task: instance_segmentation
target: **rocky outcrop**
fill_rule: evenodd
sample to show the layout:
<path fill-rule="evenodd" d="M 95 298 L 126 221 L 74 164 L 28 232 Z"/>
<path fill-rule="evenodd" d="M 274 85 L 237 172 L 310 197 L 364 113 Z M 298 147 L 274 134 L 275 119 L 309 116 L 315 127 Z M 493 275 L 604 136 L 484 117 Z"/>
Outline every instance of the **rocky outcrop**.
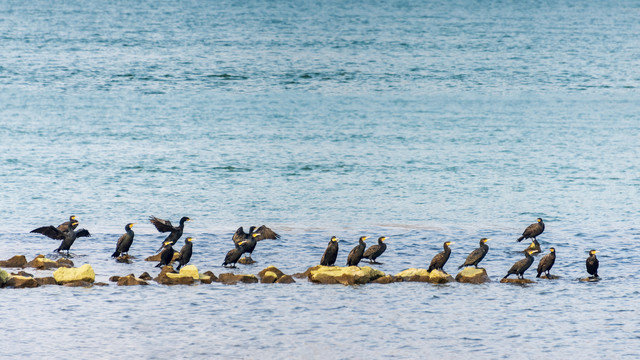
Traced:
<path fill-rule="evenodd" d="M 26 267 L 34 268 L 40 270 L 46 270 L 63 267 L 73 267 L 72 261 L 70 266 L 66 259 L 62 258 L 57 261 L 52 260 L 47 258 L 43 255 L 38 255 L 31 261 L 26 264 Z"/>
<path fill-rule="evenodd" d="M 148 281 L 153 279 L 148 272 L 145 272 L 143 273 L 138 277 L 143 280 Z"/>
<path fill-rule="evenodd" d="M 55 279 L 51 276 L 49 277 L 47 277 L 35 278 L 39 286 L 50 285 L 57 285 L 57 283 Z"/>
<path fill-rule="evenodd" d="M 27 262 L 26 257 L 23 255 L 16 255 L 9 259 L 4 261 L 0 261 L 0 267 L 7 268 L 23 268 L 26 266 Z"/>
<path fill-rule="evenodd" d="M 80 281 L 92 283 L 95 281 L 95 273 L 90 264 L 85 264 L 80 267 L 76 268 L 66 268 L 62 267 L 57 269 L 53 274 L 53 276 L 57 283 L 63 284 Z"/>
<path fill-rule="evenodd" d="M 282 284 L 286 284 L 295 283 L 295 281 L 292 276 L 288 275 L 284 275 L 277 279 L 275 283 Z"/>
<path fill-rule="evenodd" d="M 227 284 L 231 285 L 236 284 L 239 282 L 246 283 L 258 283 L 258 279 L 255 275 L 247 274 L 239 274 L 227 273 L 223 273 L 218 276 L 218 281 Z"/>
<path fill-rule="evenodd" d="M 500 283 L 507 283 L 523 285 L 535 283 L 535 281 L 529 279 L 523 278 L 525 279 L 509 278 L 504 278 L 500 280 Z"/>
<path fill-rule="evenodd" d="M 33 288 L 38 286 L 38 282 L 32 277 L 22 276 L 17 275 L 15 276 L 11 276 L 7 281 L 5 284 L 6 287 L 17 288 Z"/>
<path fill-rule="evenodd" d="M 200 278 L 199 274 L 198 269 L 195 265 L 186 265 L 180 269 L 179 274 L 183 276 L 190 276 L 195 280 L 199 280 Z"/>
<path fill-rule="evenodd" d="M 403 271 L 395 275 L 396 278 L 401 279 L 401 281 L 424 282 L 429 282 L 430 273 L 425 269 L 414 268 L 410 268 Z"/>
<path fill-rule="evenodd" d="M 484 268 L 466 267 L 461 271 L 457 274 L 455 280 L 462 283 L 482 284 L 491 281 L 485 269 Z"/>
<path fill-rule="evenodd" d="M 308 278 L 311 282 L 323 284 L 334 284 L 353 285 L 366 284 L 386 275 L 380 271 L 367 266 L 363 267 L 351 266 L 347 267 L 325 266 L 319 265 L 308 269 Z"/>
<path fill-rule="evenodd" d="M 258 273 L 258 277 L 260 278 L 261 283 L 291 283 L 296 281 L 290 276 L 287 278 L 280 281 L 279 280 L 286 276 L 284 273 L 274 266 L 269 266 Z"/>
<path fill-rule="evenodd" d="M 118 279 L 117 284 L 119 286 L 130 286 L 143 285 L 147 285 L 149 284 L 145 281 L 139 278 L 134 277 L 131 273 L 130 275 L 125 276 Z"/>

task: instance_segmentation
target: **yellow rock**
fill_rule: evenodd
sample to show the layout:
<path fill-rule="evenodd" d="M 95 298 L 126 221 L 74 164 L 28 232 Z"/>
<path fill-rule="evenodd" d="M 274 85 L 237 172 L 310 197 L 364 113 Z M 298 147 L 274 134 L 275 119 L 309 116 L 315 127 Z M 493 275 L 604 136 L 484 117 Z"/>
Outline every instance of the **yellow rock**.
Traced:
<path fill-rule="evenodd" d="M 194 265 L 186 265 L 180 269 L 179 274 L 183 276 L 190 276 L 195 280 L 199 280 L 199 273 L 197 267 Z"/>
<path fill-rule="evenodd" d="M 57 283 L 62 284 L 75 281 L 84 281 L 93 283 L 95 280 L 95 273 L 90 264 L 85 264 L 80 267 L 76 268 L 66 268 L 62 267 L 57 269 L 53 274 L 53 276 Z"/>
<path fill-rule="evenodd" d="M 429 282 L 431 283 L 442 284 L 455 281 L 454 280 L 454 279 L 451 275 L 447 274 L 440 270 L 432 270 L 429 275 Z"/>
<path fill-rule="evenodd" d="M 309 274 L 308 277 L 310 281 L 317 283 L 328 284 L 340 284 L 347 285 L 364 284 L 386 275 L 382 271 L 376 270 L 368 266 L 364 267 L 351 266 L 349 267 L 323 266 L 317 266 L 309 270 Z"/>
<path fill-rule="evenodd" d="M 278 280 L 278 277 L 276 273 L 272 271 L 267 271 L 263 273 L 261 277 L 261 282 L 264 283 L 273 283 Z"/>
<path fill-rule="evenodd" d="M 481 268 L 470 267 L 466 267 L 457 274 L 455 280 L 459 282 L 466 283 L 471 283 L 478 284 L 487 282 L 491 281 L 485 269 Z"/>
<path fill-rule="evenodd" d="M 404 281 L 428 282 L 430 277 L 429 273 L 426 269 L 410 268 L 399 273 L 395 275 L 396 278 L 400 278 Z"/>

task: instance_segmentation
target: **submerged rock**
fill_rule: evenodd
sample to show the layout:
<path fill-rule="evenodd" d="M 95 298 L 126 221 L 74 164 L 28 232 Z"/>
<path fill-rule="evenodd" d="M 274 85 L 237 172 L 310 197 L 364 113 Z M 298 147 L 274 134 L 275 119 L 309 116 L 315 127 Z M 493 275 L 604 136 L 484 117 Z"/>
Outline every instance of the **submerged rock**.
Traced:
<path fill-rule="evenodd" d="M 132 261 L 133 257 L 128 255 L 121 255 L 116 258 L 116 262 L 121 263 L 125 263 L 130 264 L 134 261 Z"/>
<path fill-rule="evenodd" d="M 579 281 L 584 282 L 597 282 L 601 280 L 601 278 L 599 277 L 588 277 L 584 278 L 580 278 Z"/>
<path fill-rule="evenodd" d="M 211 283 L 212 282 L 218 282 L 219 280 L 217 276 L 211 271 L 207 271 L 200 275 L 201 280 L 202 282 L 203 277 L 208 277 Z"/>
<path fill-rule="evenodd" d="M 479 284 L 489 282 L 491 281 L 485 269 L 484 268 L 466 267 L 457 274 L 455 280 L 462 283 L 466 283 Z"/>
<path fill-rule="evenodd" d="M 67 258 L 61 257 L 63 258 L 59 258 L 56 262 L 61 266 L 59 267 L 74 267 L 74 265 L 73 261 Z"/>
<path fill-rule="evenodd" d="M 126 275 L 128 276 L 120 277 L 116 284 L 119 286 L 128 286 L 143 285 L 147 285 L 149 284 L 145 281 L 139 278 L 137 278 L 132 275 Z"/>
<path fill-rule="evenodd" d="M 35 278 L 39 286 L 48 285 L 57 285 L 57 283 L 55 279 L 51 276 L 47 277 Z"/>
<path fill-rule="evenodd" d="M 561 277 L 556 275 L 552 275 L 546 276 L 547 275 L 542 275 L 541 274 L 540 279 L 555 280 L 560 279 Z"/>
<path fill-rule="evenodd" d="M 288 275 L 284 275 L 277 279 L 275 283 L 282 284 L 286 284 L 295 283 L 295 281 L 292 276 Z"/>
<path fill-rule="evenodd" d="M 242 264 L 247 265 L 255 264 L 257 262 L 250 258 L 244 257 L 240 259 L 239 258 L 238 263 Z"/>
<path fill-rule="evenodd" d="M 218 278 L 220 282 L 231 285 L 236 284 L 239 282 L 246 283 L 257 283 L 259 282 L 258 278 L 254 275 L 250 274 L 238 274 L 228 273 L 220 274 Z"/>
<path fill-rule="evenodd" d="M 141 279 L 146 281 L 151 280 L 153 279 L 148 272 L 146 272 L 142 273 L 139 277 Z"/>
<path fill-rule="evenodd" d="M 61 260 L 67 260 L 62 258 L 57 261 L 52 260 L 47 258 L 43 255 L 37 255 L 33 260 L 26 264 L 26 267 L 29 267 L 41 270 L 45 270 L 62 267 L 73 267 L 73 263 L 69 260 L 67 262 Z M 68 264 L 68 262 L 71 262 L 71 265 Z"/>
<path fill-rule="evenodd" d="M 120 277 L 121 276 L 111 276 L 109 279 L 110 282 L 115 282 L 119 281 Z"/>
<path fill-rule="evenodd" d="M 53 274 L 53 276 L 58 283 L 61 284 L 78 281 L 82 281 L 92 283 L 95 281 L 95 273 L 90 264 L 85 264 L 78 268 L 66 268 L 62 267 L 57 269 Z"/>
<path fill-rule="evenodd" d="M 414 268 L 410 268 L 402 271 L 394 276 L 402 281 L 424 282 L 428 282 L 430 277 L 430 273 L 425 269 Z"/>
<path fill-rule="evenodd" d="M 63 286 L 70 287 L 83 287 L 88 288 L 93 286 L 93 282 L 78 280 L 74 281 L 71 281 L 63 284 Z"/>
<path fill-rule="evenodd" d="M 367 266 L 363 267 L 352 266 L 346 267 L 325 266 L 319 265 L 309 269 L 308 279 L 314 283 L 329 284 L 337 284 L 350 285 L 365 284 L 386 275 L 381 271 L 377 270 Z"/>
<path fill-rule="evenodd" d="M 33 274 L 28 273 L 24 271 L 20 271 L 17 273 L 11 273 L 12 276 L 18 276 L 29 277 L 33 277 Z"/>
<path fill-rule="evenodd" d="M 16 255 L 9 259 L 4 261 L 0 261 L 0 267 L 11 268 L 23 268 L 26 266 L 27 262 L 26 257 L 23 255 Z"/>
<path fill-rule="evenodd" d="M 22 276 L 17 275 L 15 276 L 11 276 L 7 281 L 5 284 L 6 287 L 19 288 L 34 288 L 38 286 L 38 282 L 32 277 Z"/>
<path fill-rule="evenodd" d="M 518 284 L 522 285 L 535 283 L 535 281 L 529 279 L 523 278 L 525 279 L 521 279 L 513 278 L 515 279 L 509 278 L 504 278 L 500 280 L 500 283 L 507 283 Z"/>

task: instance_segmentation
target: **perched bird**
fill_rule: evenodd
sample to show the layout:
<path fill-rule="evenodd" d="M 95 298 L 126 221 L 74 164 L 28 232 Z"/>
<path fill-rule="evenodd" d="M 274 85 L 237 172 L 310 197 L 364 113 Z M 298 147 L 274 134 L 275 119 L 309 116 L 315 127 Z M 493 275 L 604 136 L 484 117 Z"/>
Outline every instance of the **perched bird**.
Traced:
<path fill-rule="evenodd" d="M 180 251 L 178 259 L 179 265 L 178 265 L 176 270 L 180 270 L 181 267 L 185 265 L 189 262 L 192 255 L 192 243 L 193 239 L 192 237 L 188 237 L 185 239 L 185 243 Z"/>
<path fill-rule="evenodd" d="M 223 263 L 222 266 L 227 267 L 228 263 L 229 264 L 233 265 L 230 267 L 235 268 L 235 266 L 237 262 L 240 258 L 244 252 L 244 248 L 243 246 L 247 243 L 244 241 L 235 244 L 235 249 L 230 250 L 226 255 Z"/>
<path fill-rule="evenodd" d="M 541 218 L 537 218 L 537 223 L 532 224 L 527 227 L 522 234 L 517 240 L 519 242 L 525 239 L 533 238 L 535 240 L 537 236 L 538 236 L 543 232 L 545 228 L 545 224 Z"/>
<path fill-rule="evenodd" d="M 79 224 L 74 215 L 69 217 L 69 221 L 64 222 L 57 227 L 51 226 L 53 225 L 48 226 L 40 227 L 30 231 L 30 233 L 39 233 L 48 237 L 52 239 L 59 240 L 63 240 L 65 236 L 64 233 L 68 231 L 70 226 L 74 231 Z"/>
<path fill-rule="evenodd" d="M 348 255 L 347 264 L 345 265 L 350 266 L 357 266 L 362 258 L 366 247 L 365 239 L 366 241 L 367 237 L 368 236 L 363 236 L 359 238 L 359 243 L 352 249 Z"/>
<path fill-rule="evenodd" d="M 248 259 L 252 259 L 251 255 L 253 251 L 254 251 L 257 244 L 258 238 L 262 234 L 255 232 L 250 234 L 249 233 L 248 239 L 244 241 L 243 242 L 244 253 L 248 253 Z"/>
<path fill-rule="evenodd" d="M 163 248 L 160 256 L 161 260 L 160 261 L 156 266 L 157 267 L 162 267 L 168 265 L 172 262 L 175 251 L 172 246 L 174 244 L 170 241 L 165 241 L 163 244 Z"/>
<path fill-rule="evenodd" d="M 187 217 L 183 217 L 180 219 L 179 226 L 173 226 L 170 221 L 161 219 L 151 216 L 150 221 L 156 228 L 160 232 L 171 232 L 163 242 L 163 246 L 157 251 L 159 251 L 164 248 L 164 242 L 171 241 L 172 245 L 175 245 L 178 240 L 182 236 L 184 228 L 184 223 L 187 221 L 192 221 Z"/>
<path fill-rule="evenodd" d="M 377 258 L 384 253 L 387 247 L 386 243 L 385 242 L 387 238 L 383 236 L 384 237 L 379 237 L 377 245 L 373 245 L 368 248 L 364 253 L 363 258 L 368 258 L 370 263 L 378 264 L 380 263 L 376 262 L 376 258 Z"/>
<path fill-rule="evenodd" d="M 269 228 L 264 225 L 257 228 L 255 226 L 251 226 L 249 232 L 247 233 L 244 232 L 243 227 L 239 227 L 234 234 L 232 239 L 234 243 L 238 243 L 244 241 L 248 242 L 244 246 L 245 252 L 249 254 L 247 258 L 252 259 L 252 254 L 258 242 L 262 240 L 269 239 L 279 239 L 281 235 L 279 235 Z"/>
<path fill-rule="evenodd" d="M 322 256 L 321 260 L 320 265 L 329 266 L 333 266 L 336 260 L 339 247 L 338 244 L 339 240 L 336 236 L 332 236 L 325 251 Z"/>
<path fill-rule="evenodd" d="M 479 262 L 483 260 L 487 253 L 489 249 L 488 245 L 485 243 L 491 239 L 486 238 L 482 238 L 479 242 L 480 246 L 471 252 L 467 257 L 465 261 L 462 265 L 457 268 L 460 269 L 467 266 L 473 266 L 477 268 Z"/>
<path fill-rule="evenodd" d="M 79 225 L 76 220 L 70 224 L 70 227 L 63 233 L 64 237 L 59 247 L 54 251 L 58 252 L 66 250 L 68 256 L 70 253 L 70 248 L 75 241 L 77 237 L 87 237 L 91 236 L 89 232 L 85 229 L 76 230 L 72 230 Z"/>
<path fill-rule="evenodd" d="M 591 255 L 587 258 L 586 263 L 586 267 L 587 271 L 592 277 L 597 278 L 599 277 L 597 271 L 599 266 L 599 262 L 595 254 L 599 251 L 594 250 L 590 250 L 589 255 Z"/>
<path fill-rule="evenodd" d="M 439 253 L 433 257 L 428 270 L 430 272 L 433 270 L 438 270 L 442 271 L 446 273 L 443 269 L 444 266 L 448 260 L 450 256 L 451 252 L 449 246 L 455 243 L 447 241 L 443 243 L 444 251 Z"/>
<path fill-rule="evenodd" d="M 533 256 L 531 255 L 531 251 L 525 251 L 525 258 L 518 261 L 511 267 L 507 274 L 503 279 L 505 279 L 512 274 L 516 274 L 519 279 L 524 279 L 523 273 L 531 266 L 534 260 Z"/>
<path fill-rule="evenodd" d="M 555 248 L 551 247 L 549 253 L 542 257 L 538 265 L 537 272 L 537 276 L 535 277 L 539 278 L 543 272 L 544 272 L 548 279 L 550 276 L 550 270 L 554 264 L 556 257 Z"/>
<path fill-rule="evenodd" d="M 134 237 L 134 233 L 132 230 L 132 228 L 135 223 L 128 223 L 125 227 L 126 233 L 120 236 L 117 242 L 116 250 L 112 255 L 112 257 L 116 258 L 125 253 L 128 255 L 128 252 L 132 244 Z"/>
<path fill-rule="evenodd" d="M 541 247 L 538 241 L 534 239 L 528 247 L 524 250 L 522 251 L 525 252 L 529 251 L 533 254 L 537 254 L 541 252 Z"/>

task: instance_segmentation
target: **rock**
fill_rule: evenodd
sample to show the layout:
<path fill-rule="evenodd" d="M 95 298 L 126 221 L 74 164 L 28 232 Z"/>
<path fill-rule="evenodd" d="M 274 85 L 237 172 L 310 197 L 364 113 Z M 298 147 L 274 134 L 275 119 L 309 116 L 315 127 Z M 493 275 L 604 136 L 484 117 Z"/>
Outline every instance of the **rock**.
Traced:
<path fill-rule="evenodd" d="M 17 273 L 13 273 L 10 275 L 15 276 L 32 277 L 33 277 L 33 274 L 28 273 L 24 271 L 21 271 Z"/>
<path fill-rule="evenodd" d="M 444 272 L 440 270 L 435 270 L 435 269 L 430 272 L 429 277 L 429 281 L 430 283 L 439 284 L 444 284 L 446 283 L 455 281 L 454 279 L 451 275 Z"/>
<path fill-rule="evenodd" d="M 154 280 L 160 284 L 165 285 L 190 285 L 194 284 L 194 280 L 192 276 L 185 275 L 168 272 L 161 272 Z"/>
<path fill-rule="evenodd" d="M 276 273 L 271 271 L 266 271 L 268 272 L 263 273 L 260 280 L 262 284 L 263 283 L 273 283 L 278 280 L 278 277 Z"/>
<path fill-rule="evenodd" d="M 295 283 L 295 281 L 292 276 L 288 275 L 284 275 L 279 278 L 278 279 L 275 283 L 282 284 L 286 284 Z"/>
<path fill-rule="evenodd" d="M 195 280 L 199 280 L 199 273 L 197 267 L 194 265 L 186 265 L 180 269 L 179 274 L 185 276 L 190 276 Z"/>
<path fill-rule="evenodd" d="M 29 277 L 16 275 L 17 276 L 11 276 L 7 281 L 5 285 L 6 287 L 19 288 L 34 288 L 38 286 L 38 282 L 32 277 Z"/>
<path fill-rule="evenodd" d="M 10 277 L 9 273 L 4 270 L 1 270 L 0 268 L 0 287 L 3 287 L 6 283 L 7 281 Z"/>
<path fill-rule="evenodd" d="M 128 276 L 120 277 L 116 284 L 119 286 L 126 286 L 143 285 L 147 285 L 149 284 L 145 281 L 139 278 L 137 278 L 132 275 L 126 275 Z"/>
<path fill-rule="evenodd" d="M 118 282 L 120 278 L 120 276 L 111 276 L 109 279 L 110 282 Z"/>
<path fill-rule="evenodd" d="M 545 275 L 541 275 L 540 279 L 556 280 L 561 278 L 560 276 L 554 275 L 547 276 Z"/>
<path fill-rule="evenodd" d="M 584 278 L 580 278 L 579 281 L 584 282 L 597 282 L 601 280 L 601 278 L 600 277 L 594 278 L 596 277 L 588 277 Z"/>
<path fill-rule="evenodd" d="M 212 272 L 211 271 L 207 271 L 200 275 L 202 279 L 202 275 L 209 277 L 212 282 L 218 282 L 219 280 L 217 276 Z"/>
<path fill-rule="evenodd" d="M 128 255 L 122 255 L 116 258 L 116 262 L 120 263 L 124 263 L 131 264 L 132 262 L 133 257 L 132 257 Z"/>
<path fill-rule="evenodd" d="M 535 283 L 535 281 L 528 279 L 506 278 L 507 279 L 504 278 L 500 280 L 500 283 L 507 283 L 518 284 L 522 285 Z"/>
<path fill-rule="evenodd" d="M 491 281 L 485 269 L 484 268 L 466 267 L 457 274 L 455 280 L 462 283 L 466 283 L 479 284 L 489 282 Z"/>
<path fill-rule="evenodd" d="M 63 284 L 76 281 L 82 281 L 92 283 L 95 281 L 95 273 L 90 264 L 85 264 L 78 268 L 66 268 L 62 267 L 57 269 L 53 274 L 53 276 L 58 283 Z"/>
<path fill-rule="evenodd" d="M 240 259 L 239 259 L 238 263 L 242 264 L 247 265 L 255 264 L 257 262 L 250 258 L 244 257 Z"/>
<path fill-rule="evenodd" d="M 146 272 L 142 273 L 139 277 L 141 279 L 146 281 L 151 280 L 153 279 L 148 272 Z"/>
<path fill-rule="evenodd" d="M 74 266 L 74 262 L 67 258 L 61 258 L 56 261 L 58 263 L 59 267 L 66 267 L 73 268 Z"/>
<path fill-rule="evenodd" d="M 204 284 L 211 284 L 213 280 L 212 279 L 211 277 L 203 274 L 199 274 L 199 281 Z"/>
<path fill-rule="evenodd" d="M 430 274 L 426 269 L 410 268 L 399 273 L 394 276 L 404 281 L 423 282 L 428 282 L 430 278 Z"/>
<path fill-rule="evenodd" d="M 9 259 L 4 261 L 0 261 L 0 267 L 11 268 L 23 268 L 25 267 L 27 263 L 26 258 L 24 255 L 16 255 Z"/>
<path fill-rule="evenodd" d="M 258 277 L 261 279 L 262 279 L 265 273 L 270 272 L 274 273 L 276 276 L 276 280 L 285 275 L 285 274 L 274 266 L 269 266 L 258 273 Z"/>
<path fill-rule="evenodd" d="M 147 261 L 160 262 L 161 258 L 161 253 L 160 253 L 153 255 L 146 258 L 145 257 L 145 261 Z M 173 256 L 172 261 L 174 261 L 178 258 L 180 254 L 176 251 Z"/>
<path fill-rule="evenodd" d="M 385 275 L 385 276 L 379 278 L 373 281 L 372 282 L 372 283 L 383 284 L 387 284 L 399 281 L 393 276 L 389 275 Z"/>
<path fill-rule="evenodd" d="M 35 278 L 39 286 L 48 285 L 57 285 L 57 283 L 55 279 L 51 276 L 49 277 Z"/>
<path fill-rule="evenodd" d="M 99 287 L 105 286 L 109 286 L 109 284 L 108 283 L 100 282 L 95 282 L 94 281 L 93 286 L 101 286 Z"/>
<path fill-rule="evenodd" d="M 239 282 L 248 283 L 258 283 L 258 278 L 254 275 L 247 274 L 243 274 L 223 273 L 218 276 L 219 281 L 225 284 L 235 284 Z"/>
<path fill-rule="evenodd" d="M 346 267 L 324 266 L 316 266 L 314 270 L 310 270 L 308 279 L 314 283 L 331 284 L 339 284 L 348 285 L 365 284 L 385 275 L 384 273 L 367 266 L 363 267 L 352 266 Z"/>
<path fill-rule="evenodd" d="M 93 282 L 78 280 L 74 280 L 76 281 L 72 281 L 64 283 L 63 286 L 70 287 L 87 287 L 85 288 L 91 287 L 93 286 Z"/>
<path fill-rule="evenodd" d="M 177 274 L 177 271 L 174 270 L 173 266 L 169 265 L 164 265 L 166 266 L 163 266 L 159 275 L 168 273 L 172 273 Z"/>
<path fill-rule="evenodd" d="M 63 262 L 63 263 L 46 258 L 44 255 L 37 255 L 33 260 L 26 264 L 27 267 L 29 267 L 41 270 L 45 270 L 62 267 L 73 267 L 67 264 Z"/>

